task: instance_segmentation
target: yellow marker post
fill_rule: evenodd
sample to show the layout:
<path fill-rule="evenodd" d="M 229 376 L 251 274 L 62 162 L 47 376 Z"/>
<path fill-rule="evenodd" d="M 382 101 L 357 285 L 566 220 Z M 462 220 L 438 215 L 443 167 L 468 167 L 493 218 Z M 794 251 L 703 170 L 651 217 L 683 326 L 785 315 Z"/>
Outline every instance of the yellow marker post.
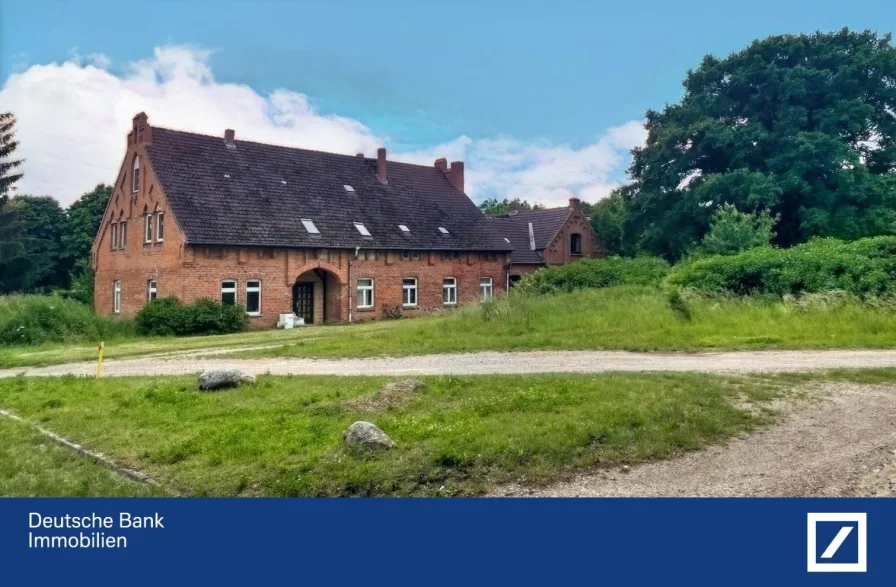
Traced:
<path fill-rule="evenodd" d="M 98 357 L 96 369 L 96 378 L 100 378 L 102 375 L 102 365 L 104 349 L 104 342 L 100 342 L 98 349 Z"/>

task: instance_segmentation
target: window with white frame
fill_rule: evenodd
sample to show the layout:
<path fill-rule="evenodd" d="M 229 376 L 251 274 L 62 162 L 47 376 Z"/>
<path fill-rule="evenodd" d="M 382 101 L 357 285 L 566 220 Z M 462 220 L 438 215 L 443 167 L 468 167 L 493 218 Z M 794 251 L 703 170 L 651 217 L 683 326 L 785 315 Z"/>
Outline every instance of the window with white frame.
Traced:
<path fill-rule="evenodd" d="M 147 284 L 147 301 L 150 302 L 157 298 L 157 282 L 154 280 L 149 280 Z"/>
<path fill-rule="evenodd" d="M 246 283 L 246 312 L 247 314 L 256 316 L 261 315 L 261 280 L 248 280 Z"/>
<path fill-rule="evenodd" d="M 480 277 L 480 302 L 488 302 L 492 300 L 493 294 L 493 283 L 491 277 Z"/>
<path fill-rule="evenodd" d="M 121 310 L 121 281 L 117 280 L 113 282 L 113 311 L 115 314 L 119 314 Z"/>
<path fill-rule="evenodd" d="M 148 244 L 152 242 L 152 213 L 147 212 L 144 218 L 144 242 Z"/>
<path fill-rule="evenodd" d="M 443 305 L 457 305 L 457 280 L 453 277 L 443 278 Z"/>
<path fill-rule="evenodd" d="M 309 234 L 320 234 L 318 229 L 312 220 L 308 219 L 300 219 L 304 227 Z"/>
<path fill-rule="evenodd" d="M 164 211 L 157 210 L 155 215 L 156 217 L 156 229 L 156 242 L 162 242 L 164 237 Z"/>
<path fill-rule="evenodd" d="M 132 191 L 136 193 L 139 191 L 140 185 L 140 161 L 139 156 L 135 155 L 134 160 L 132 176 Z"/>
<path fill-rule="evenodd" d="M 374 279 L 370 278 L 361 278 L 357 280 L 357 309 L 368 309 L 373 307 L 374 303 Z"/>
<path fill-rule="evenodd" d="M 119 243 L 118 248 L 122 249 L 126 249 L 127 239 L 127 221 L 119 221 Z"/>
<path fill-rule="evenodd" d="M 359 233 L 364 237 L 371 237 L 371 234 L 364 224 L 357 222 L 353 222 L 354 226 Z"/>
<path fill-rule="evenodd" d="M 237 284 L 235 280 L 225 280 L 221 282 L 221 304 L 236 305 L 237 301 Z"/>
<path fill-rule="evenodd" d="M 404 278 L 402 284 L 402 305 L 406 307 L 413 307 L 417 306 L 417 278 Z"/>
<path fill-rule="evenodd" d="M 118 225 L 114 223 L 111 225 L 110 246 L 110 250 L 115 250 L 118 246 Z"/>

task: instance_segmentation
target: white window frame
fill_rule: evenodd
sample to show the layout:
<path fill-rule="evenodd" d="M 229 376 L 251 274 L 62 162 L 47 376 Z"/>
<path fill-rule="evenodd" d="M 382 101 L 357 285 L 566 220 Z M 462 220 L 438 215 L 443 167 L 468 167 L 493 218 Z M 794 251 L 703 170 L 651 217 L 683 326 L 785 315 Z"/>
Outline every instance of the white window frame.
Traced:
<path fill-rule="evenodd" d="M 122 288 L 120 279 L 113 281 L 113 314 L 121 314 L 121 298 Z"/>
<path fill-rule="evenodd" d="M 309 234 L 320 234 L 319 230 L 311 219 L 300 219 L 304 227 Z"/>
<path fill-rule="evenodd" d="M 480 277 L 480 302 L 488 302 L 492 301 L 493 297 L 493 279 L 490 277 Z"/>
<path fill-rule="evenodd" d="M 156 280 L 148 280 L 147 285 L 147 302 L 153 301 L 157 296 L 157 284 Z"/>
<path fill-rule="evenodd" d="M 118 236 L 119 237 L 118 248 L 123 250 L 126 249 L 127 239 L 127 220 L 122 220 L 124 221 L 119 221 Z"/>
<path fill-rule="evenodd" d="M 152 241 L 152 234 L 153 230 L 152 223 L 152 213 L 147 212 L 144 218 L 144 243 L 149 245 Z"/>
<path fill-rule="evenodd" d="M 457 294 L 458 290 L 457 279 L 454 277 L 445 277 L 443 280 L 443 305 L 450 306 L 457 305 Z"/>
<path fill-rule="evenodd" d="M 415 277 L 406 277 L 402 279 L 402 306 L 406 308 L 418 307 L 418 279 Z M 413 302 L 410 301 L 413 296 Z M 408 282 L 414 282 L 412 283 L 406 283 Z"/>
<path fill-rule="evenodd" d="M 259 279 L 246 280 L 245 291 L 246 295 L 245 298 L 247 303 L 246 306 L 246 314 L 252 316 L 262 316 L 262 281 Z M 250 293 L 257 293 L 258 295 L 258 307 L 256 311 L 250 311 L 248 305 Z M 258 284 L 255 286 L 249 286 L 253 283 Z"/>
<path fill-rule="evenodd" d="M 135 154 L 134 161 L 132 172 L 132 193 L 136 193 L 139 192 L 140 186 L 140 157 Z"/>
<path fill-rule="evenodd" d="M 238 281 L 235 279 L 224 279 L 221 281 L 220 292 L 220 300 L 223 305 L 224 301 L 223 297 L 225 293 L 233 293 L 234 299 L 233 305 L 238 305 Z M 231 287 L 225 287 L 224 283 L 231 283 L 234 285 Z"/>
<path fill-rule="evenodd" d="M 156 242 L 163 242 L 164 236 L 164 211 L 158 209 L 155 214 L 155 236 Z"/>
<path fill-rule="evenodd" d="M 356 285 L 356 300 L 358 309 L 369 309 L 374 307 L 375 299 L 375 278 L 358 278 Z M 369 296 L 369 303 L 362 303 L 362 291 L 365 298 Z M 362 285 L 362 282 L 369 282 L 367 283 Z"/>
<path fill-rule="evenodd" d="M 111 223 L 110 228 L 110 250 L 116 250 L 118 247 L 118 223 Z"/>
<path fill-rule="evenodd" d="M 353 222 L 354 226 L 359 233 L 364 237 L 370 237 L 372 236 L 370 232 L 363 223 L 357 222 Z"/>

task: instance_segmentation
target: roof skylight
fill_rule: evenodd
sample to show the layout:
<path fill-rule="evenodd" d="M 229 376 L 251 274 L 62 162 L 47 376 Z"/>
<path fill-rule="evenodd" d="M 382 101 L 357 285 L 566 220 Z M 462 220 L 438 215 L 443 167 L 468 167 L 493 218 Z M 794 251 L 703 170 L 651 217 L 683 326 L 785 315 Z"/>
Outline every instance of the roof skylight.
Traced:
<path fill-rule="evenodd" d="M 398 226 L 402 232 L 406 232 L 404 233 L 410 232 L 408 227 L 405 225 L 400 224 Z"/>
<path fill-rule="evenodd" d="M 439 227 L 439 231 L 443 234 L 449 234 L 449 231 L 444 227 Z"/>
<path fill-rule="evenodd" d="M 355 191 L 353 187 L 351 185 L 345 184 L 343 186 L 346 192 L 349 192 L 354 193 Z"/>
<path fill-rule="evenodd" d="M 303 225 L 309 234 L 320 234 L 319 230 L 315 225 L 312 220 L 308 219 L 302 219 L 301 221 Z"/>
<path fill-rule="evenodd" d="M 505 243 L 506 241 L 509 245 L 510 241 L 508 238 L 504 237 Z"/>
<path fill-rule="evenodd" d="M 356 222 L 354 224 L 355 227 L 362 236 L 369 237 L 371 236 L 371 234 L 364 224 Z"/>

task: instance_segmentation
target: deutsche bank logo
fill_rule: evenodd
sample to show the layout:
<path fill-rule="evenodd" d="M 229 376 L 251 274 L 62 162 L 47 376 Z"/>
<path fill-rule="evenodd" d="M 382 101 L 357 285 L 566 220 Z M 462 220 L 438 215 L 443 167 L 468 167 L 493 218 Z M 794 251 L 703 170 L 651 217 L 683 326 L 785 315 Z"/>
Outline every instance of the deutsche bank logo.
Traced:
<path fill-rule="evenodd" d="M 807 513 L 807 540 L 808 572 L 867 572 L 867 513 Z"/>

